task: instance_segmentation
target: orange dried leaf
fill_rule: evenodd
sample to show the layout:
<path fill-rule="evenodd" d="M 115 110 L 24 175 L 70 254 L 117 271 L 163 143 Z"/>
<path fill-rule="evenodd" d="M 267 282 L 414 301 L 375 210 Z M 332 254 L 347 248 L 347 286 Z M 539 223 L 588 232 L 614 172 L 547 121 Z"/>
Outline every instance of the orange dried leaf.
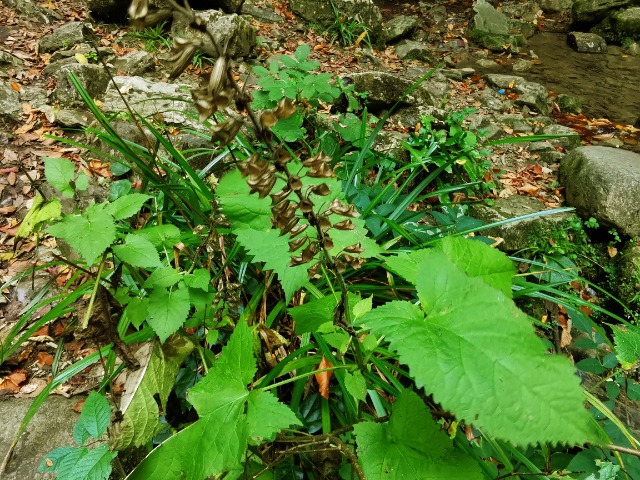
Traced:
<path fill-rule="evenodd" d="M 329 387 L 330 379 L 334 371 L 326 371 L 319 373 L 315 374 L 315 378 L 318 384 L 319 392 L 325 399 L 329 399 Z M 332 367 L 333 365 L 323 356 L 321 361 L 318 366 L 318 370 L 320 370 Z"/>
<path fill-rule="evenodd" d="M 608 255 L 612 258 L 616 256 L 618 252 L 616 248 L 612 246 L 609 245 L 607 248 L 608 251 Z"/>
<path fill-rule="evenodd" d="M 52 365 L 54 359 L 53 356 L 48 353 L 44 352 L 39 352 L 37 355 L 37 359 L 38 363 L 42 366 L 48 366 Z"/>
<path fill-rule="evenodd" d="M 18 369 L 20 370 L 16 370 L 10 374 L 7 378 L 17 385 L 20 385 L 26 381 L 27 377 L 27 371 L 24 369 Z"/>
<path fill-rule="evenodd" d="M 18 393 L 20 391 L 20 387 L 14 384 L 11 380 L 7 379 L 3 379 L 5 380 L 0 380 L 0 391 L 5 390 L 6 390 L 10 391 L 14 393 Z"/>

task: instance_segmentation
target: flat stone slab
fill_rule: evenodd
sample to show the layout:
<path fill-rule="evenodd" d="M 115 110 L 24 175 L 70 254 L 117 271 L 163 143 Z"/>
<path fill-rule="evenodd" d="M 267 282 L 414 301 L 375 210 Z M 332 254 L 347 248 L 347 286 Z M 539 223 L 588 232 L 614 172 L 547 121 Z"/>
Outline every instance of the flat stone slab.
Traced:
<path fill-rule="evenodd" d="M 3 480 L 35 480 L 54 479 L 56 475 L 50 474 L 38 473 L 37 469 L 44 458 L 48 453 L 58 447 L 75 445 L 72 434 L 74 426 L 80 415 L 71 409 L 78 401 L 80 397 L 67 398 L 56 395 L 48 398 L 33 418 L 15 448 L 13 457 L 2 477 Z M 25 415 L 34 399 L 11 398 L 0 402 L 0 456 L 0 463 L 3 461 Z"/>
<path fill-rule="evenodd" d="M 601 224 L 632 237 L 640 235 L 640 154 L 616 148 L 600 146 L 586 146 L 575 149 L 562 159 L 559 172 L 560 183 L 565 186 L 565 195 L 568 204 L 576 208 L 577 213 L 583 218 L 595 217 Z"/>

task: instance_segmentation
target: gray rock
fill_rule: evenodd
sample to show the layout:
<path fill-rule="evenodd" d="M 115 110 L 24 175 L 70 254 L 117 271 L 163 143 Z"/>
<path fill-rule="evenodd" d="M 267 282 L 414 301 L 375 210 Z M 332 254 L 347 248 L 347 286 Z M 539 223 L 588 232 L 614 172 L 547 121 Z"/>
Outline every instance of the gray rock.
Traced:
<path fill-rule="evenodd" d="M 19 121 L 21 117 L 22 109 L 20 101 L 20 94 L 12 89 L 9 84 L 0 81 L 0 119 L 4 121 L 10 120 L 11 121 Z"/>
<path fill-rule="evenodd" d="M 526 59 L 519 59 L 514 62 L 514 63 L 512 67 L 512 70 L 517 73 L 530 71 L 532 67 L 531 61 L 530 61 Z"/>
<path fill-rule="evenodd" d="M 572 7 L 572 15 L 574 23 L 575 24 L 582 26 L 595 24 L 601 21 L 606 15 L 612 11 L 626 6 L 630 4 L 632 0 L 575 0 Z"/>
<path fill-rule="evenodd" d="M 244 4 L 245 0 L 217 0 L 217 4 L 227 13 L 240 13 Z"/>
<path fill-rule="evenodd" d="M 612 28 L 620 40 L 627 38 L 640 39 L 640 7 L 633 7 L 625 9 L 613 13 L 610 18 Z"/>
<path fill-rule="evenodd" d="M 403 78 L 395 74 L 379 72 L 362 72 L 349 75 L 353 82 L 356 92 L 368 92 L 367 100 L 370 110 L 376 111 L 389 108 L 397 102 L 400 97 L 414 85 L 414 82 Z M 435 102 L 429 90 L 422 84 L 403 100 L 404 106 L 413 106 L 417 105 L 430 106 L 434 106 Z"/>
<path fill-rule="evenodd" d="M 363 24 L 367 29 L 371 38 L 376 42 L 382 30 L 382 16 L 379 9 L 372 0 L 333 0 L 333 3 L 336 7 L 340 15 L 357 20 Z M 326 27 L 334 23 L 336 19 L 330 0 L 291 0 L 289 3 L 291 10 L 307 22 L 313 24 L 319 24 Z"/>
<path fill-rule="evenodd" d="M 490 89 L 485 89 L 482 93 L 479 100 L 483 106 L 497 112 L 503 112 L 508 110 L 512 107 L 512 103 L 507 99 L 503 96 L 498 96 L 493 93 Z"/>
<path fill-rule="evenodd" d="M 142 50 L 140 51 L 132 52 L 116 59 L 113 63 L 116 70 L 125 72 L 131 76 L 137 76 L 155 69 L 155 62 L 152 54 Z"/>
<path fill-rule="evenodd" d="M 8 52 L 0 51 L 0 67 L 4 68 L 9 67 L 18 68 L 22 68 L 24 64 L 24 61 Z"/>
<path fill-rule="evenodd" d="M 196 12 L 213 34 L 219 48 L 223 49 L 227 46 L 227 54 L 231 57 L 244 57 L 249 55 L 253 50 L 256 44 L 256 32 L 247 19 L 236 14 L 225 14 L 217 10 L 205 10 Z M 204 43 L 203 50 L 213 57 L 217 58 L 217 51 L 208 36 L 190 27 L 186 17 L 176 14 L 170 31 L 174 36 L 201 39 Z"/>
<path fill-rule="evenodd" d="M 541 9 L 546 13 L 570 13 L 574 2 L 574 0 L 539 0 L 539 4 Z"/>
<path fill-rule="evenodd" d="M 582 104 L 580 100 L 576 97 L 569 95 L 561 94 L 556 97 L 555 102 L 562 113 L 579 114 L 582 110 Z"/>
<path fill-rule="evenodd" d="M 49 24 L 56 20 L 60 20 L 64 17 L 60 13 L 48 8 L 42 7 L 32 0 L 4 0 L 4 4 L 9 7 L 15 8 L 17 12 L 38 22 L 38 23 Z"/>
<path fill-rule="evenodd" d="M 510 27 L 508 17 L 502 13 L 497 11 L 492 5 L 485 0 L 478 0 L 473 9 L 477 12 L 473 19 L 475 28 L 482 31 L 492 34 L 507 35 L 510 33 Z"/>
<path fill-rule="evenodd" d="M 402 40 L 396 44 L 396 55 L 403 60 L 418 60 L 428 64 L 433 65 L 437 63 L 437 60 L 431 52 L 429 48 L 426 44 L 409 40 Z"/>
<path fill-rule="evenodd" d="M 605 40 L 600 36 L 594 33 L 574 32 L 570 32 L 567 37 L 567 43 L 579 53 L 607 53 L 607 45 Z"/>
<path fill-rule="evenodd" d="M 61 396 L 54 395 L 48 398 L 34 417 L 27 428 L 28 433 L 22 436 L 15 448 L 14 455 L 3 476 L 3 480 L 22 480 L 29 479 L 38 480 L 53 479 L 56 475 L 38 473 L 37 469 L 47 453 L 59 447 L 76 445 L 73 436 L 73 428 L 80 415 L 71 409 L 78 402 L 78 398 L 67 399 Z M 12 399 L 0 403 L 0 423 L 3 427 L 0 431 L 0 450 L 3 458 L 18 430 L 20 424 L 33 400 L 29 399 Z"/>
<path fill-rule="evenodd" d="M 612 280 L 615 284 L 615 291 L 622 302 L 627 304 L 640 311 L 640 246 L 631 244 L 617 255 L 617 274 Z"/>
<path fill-rule="evenodd" d="M 559 172 L 559 179 L 566 189 L 566 199 L 568 204 L 575 207 L 579 215 L 584 218 L 595 217 L 602 225 L 615 228 L 621 233 L 631 236 L 640 236 L 640 154 L 624 150 L 599 146 L 589 146 L 576 148 L 562 160 Z"/>
<path fill-rule="evenodd" d="M 180 124 L 185 123 L 191 125 L 195 123 L 182 112 L 189 110 L 195 111 L 192 102 L 189 86 L 182 85 L 150 81 L 141 77 L 115 76 L 114 81 L 132 109 L 144 117 L 150 117 L 158 113 L 162 115 L 167 124 Z M 103 98 L 104 111 L 110 113 L 127 112 L 126 107 L 112 83 L 110 83 Z"/>
<path fill-rule="evenodd" d="M 381 40 L 385 43 L 391 43 L 401 39 L 409 37 L 413 31 L 417 29 L 419 25 L 417 19 L 413 17 L 401 15 L 393 18 L 386 23 L 383 28 Z"/>
<path fill-rule="evenodd" d="M 75 54 L 80 54 L 85 55 L 90 63 L 97 63 L 98 61 L 95 57 L 96 53 L 95 49 L 90 45 L 85 43 L 76 45 L 73 49 L 57 50 L 51 56 L 51 62 L 56 62 L 64 59 L 73 58 L 75 59 Z M 105 62 L 109 62 L 116 57 L 113 49 L 108 47 L 98 47 L 98 53 Z"/>
<path fill-rule="evenodd" d="M 53 97 L 65 106 L 76 106 L 83 105 L 83 101 L 70 80 L 69 73 L 73 73 L 78 79 L 92 98 L 100 97 L 105 91 L 110 80 L 108 75 L 102 66 L 91 64 L 80 64 L 76 63 L 62 66 L 55 74 L 57 80 L 56 87 L 53 93 Z"/>
<path fill-rule="evenodd" d="M 555 229 L 571 215 L 564 213 L 539 217 L 533 217 L 508 223 L 483 231 L 483 234 L 493 237 L 501 237 L 504 241 L 497 247 L 502 250 L 511 252 L 521 250 L 530 246 L 530 239 L 532 235 L 539 235 Z M 506 220 L 525 215 L 545 211 L 545 205 L 536 198 L 514 195 L 507 198 L 500 198 L 495 201 L 493 207 L 482 204 L 476 204 L 471 207 L 471 215 L 488 224 Z"/>
<path fill-rule="evenodd" d="M 43 88 L 31 85 L 26 85 L 21 88 L 20 95 L 20 103 L 22 104 L 27 103 L 33 109 L 42 110 L 49 102 L 47 90 Z"/>
<path fill-rule="evenodd" d="M 39 52 L 46 53 L 61 49 L 67 49 L 81 43 L 90 43 L 95 37 L 92 24 L 84 22 L 68 22 L 54 31 L 50 34 L 43 37 L 39 42 Z"/>
<path fill-rule="evenodd" d="M 554 147 L 561 147 L 567 150 L 572 150 L 582 145 L 579 134 L 569 127 L 557 124 L 552 124 L 544 127 L 537 133 L 544 135 L 561 135 L 563 136 L 549 141 Z"/>
<path fill-rule="evenodd" d="M 269 23 L 283 23 L 285 18 L 275 13 L 271 4 L 267 6 L 258 5 L 253 2 L 245 2 L 242 6 L 241 13 L 244 15 L 248 15 L 254 18 L 259 21 Z"/>
<path fill-rule="evenodd" d="M 83 109 L 60 109 L 55 115 L 55 119 L 56 123 L 64 127 L 71 128 L 83 128 L 88 126 L 93 122 L 94 118 L 92 114 L 88 113 L 88 111 Z"/>
<path fill-rule="evenodd" d="M 539 84 L 527 81 L 523 78 L 518 76 L 498 74 L 488 74 L 484 76 L 491 84 L 501 89 L 511 89 L 519 94 L 519 98 L 513 101 L 517 105 L 525 105 L 540 113 L 547 115 L 552 111 L 547 99 L 548 95 L 546 88 Z"/>
<path fill-rule="evenodd" d="M 537 162 L 543 164 L 551 164 L 559 162 L 563 158 L 565 154 L 558 152 L 554 146 L 550 142 L 546 141 L 539 141 L 537 142 L 531 142 L 527 147 L 528 151 L 537 157 Z"/>

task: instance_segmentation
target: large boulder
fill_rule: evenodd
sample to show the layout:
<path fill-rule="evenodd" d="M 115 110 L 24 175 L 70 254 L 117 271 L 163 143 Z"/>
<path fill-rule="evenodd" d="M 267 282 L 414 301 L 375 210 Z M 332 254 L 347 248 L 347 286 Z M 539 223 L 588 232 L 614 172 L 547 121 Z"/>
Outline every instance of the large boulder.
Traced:
<path fill-rule="evenodd" d="M 395 104 L 415 83 L 411 81 L 399 76 L 400 75 L 381 72 L 371 71 L 372 72 L 351 73 L 348 78 L 353 82 L 354 87 L 357 92 L 367 92 L 367 103 L 370 111 L 375 112 L 389 108 Z M 400 106 L 435 106 L 435 101 L 428 89 L 421 84 L 405 98 L 401 102 Z"/>
<path fill-rule="evenodd" d="M 147 118 L 160 115 L 166 124 L 187 124 L 192 126 L 194 122 L 184 112 L 191 110 L 195 112 L 188 86 L 175 84 L 151 81 L 138 76 L 114 76 L 114 82 L 118 87 L 117 91 L 111 82 L 102 100 L 104 107 L 104 111 L 110 113 L 127 112 L 126 106 L 121 97 L 121 93 L 134 111 Z"/>
<path fill-rule="evenodd" d="M 18 121 L 21 117 L 22 110 L 19 93 L 12 89 L 9 84 L 0 81 L 0 120 L 5 120 Z"/>
<path fill-rule="evenodd" d="M 203 10 L 196 13 L 203 20 L 212 33 L 219 48 L 223 49 L 227 47 L 226 54 L 231 57 L 244 57 L 249 55 L 256 46 L 256 32 L 247 19 L 236 14 L 225 14 L 217 10 Z M 198 38 L 204 42 L 204 50 L 212 56 L 216 56 L 216 49 L 207 35 L 190 27 L 188 19 L 183 15 L 176 13 L 172 24 L 171 31 L 174 37 Z"/>
<path fill-rule="evenodd" d="M 632 7 L 613 12 L 600 23 L 591 29 L 592 32 L 601 36 L 609 43 L 621 44 L 633 40 L 640 40 L 640 7 Z"/>
<path fill-rule="evenodd" d="M 487 224 L 501 222 L 531 214 L 531 217 L 502 224 L 482 232 L 482 234 L 502 239 L 498 247 L 502 250 L 510 252 L 521 250 L 530 247 L 532 236 L 544 236 L 548 233 L 559 228 L 571 216 L 565 213 L 539 217 L 534 216 L 545 211 L 545 205 L 536 198 L 517 195 L 513 195 L 509 197 L 496 199 L 493 206 L 482 204 L 476 204 L 471 207 L 471 215 Z"/>
<path fill-rule="evenodd" d="M 580 27 L 589 26 L 599 23 L 602 20 L 612 11 L 628 6 L 631 2 L 631 0 L 576 0 L 573 5 L 572 10 L 572 15 L 574 24 Z"/>
<path fill-rule="evenodd" d="M 525 38 L 522 32 L 518 32 L 513 22 L 504 14 L 498 11 L 489 3 L 485 0 L 478 0 L 473 9 L 477 12 L 473 19 L 470 29 L 470 36 L 472 40 L 484 47 L 494 51 L 502 51 L 512 49 L 516 49 L 525 44 Z"/>
<path fill-rule="evenodd" d="M 43 37 L 38 44 L 40 53 L 46 53 L 55 51 L 61 49 L 66 49 L 81 43 L 89 43 L 96 38 L 91 23 L 79 22 L 69 22 L 55 30 L 50 34 Z"/>
<path fill-rule="evenodd" d="M 326 27 L 332 24 L 337 20 L 332 5 L 332 1 L 336 8 L 339 15 L 357 20 L 364 25 L 367 29 L 371 38 L 377 41 L 382 29 L 382 16 L 378 7 L 374 4 L 373 0 L 291 0 L 289 3 L 291 10 L 297 15 L 310 24 L 318 24 Z"/>
<path fill-rule="evenodd" d="M 536 83 L 530 82 L 519 76 L 499 74 L 487 74 L 485 77 L 489 83 L 500 89 L 511 89 L 518 94 L 518 98 L 513 102 L 517 105 L 525 105 L 534 110 L 545 115 L 551 114 L 551 108 L 548 101 L 548 93 L 545 87 Z"/>
<path fill-rule="evenodd" d="M 83 105 L 82 99 L 69 78 L 69 73 L 73 73 L 87 92 L 93 98 L 100 97 L 105 91 L 109 82 L 109 76 L 101 65 L 89 64 L 80 64 L 77 63 L 64 65 L 56 72 L 56 87 L 53 94 L 54 98 L 60 102 L 63 106 L 78 106 Z"/>
<path fill-rule="evenodd" d="M 615 148 L 598 146 L 577 147 L 560 162 L 559 181 L 564 185 L 567 203 L 575 208 L 579 215 L 584 218 L 595 217 L 601 224 L 633 237 L 640 235 L 640 154 Z"/>
<path fill-rule="evenodd" d="M 624 249 L 616 258 L 618 267 L 617 274 L 613 280 L 616 287 L 615 291 L 617 292 L 620 299 L 625 303 L 640 311 L 640 246 L 635 244 L 631 244 Z"/>
<path fill-rule="evenodd" d="M 412 16 L 399 15 L 386 22 L 382 31 L 382 36 L 381 40 L 385 43 L 391 43 L 410 36 L 419 26 L 417 19 Z"/>

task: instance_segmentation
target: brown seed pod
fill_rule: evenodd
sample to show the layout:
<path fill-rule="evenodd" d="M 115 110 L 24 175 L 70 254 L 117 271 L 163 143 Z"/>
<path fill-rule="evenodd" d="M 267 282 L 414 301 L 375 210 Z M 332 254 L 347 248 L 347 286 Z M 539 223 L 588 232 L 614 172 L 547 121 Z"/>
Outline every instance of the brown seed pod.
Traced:
<path fill-rule="evenodd" d="M 298 235 L 304 231 L 309 227 L 308 223 L 297 224 L 294 228 L 291 229 L 290 234 L 290 238 L 294 238 Z"/>
<path fill-rule="evenodd" d="M 264 111 L 260 117 L 260 124 L 261 128 L 266 129 L 271 128 L 277 124 L 278 120 L 277 116 L 271 111 Z"/>
<path fill-rule="evenodd" d="M 331 191 L 329 187 L 326 183 L 322 183 L 322 184 L 317 185 L 310 188 L 309 191 L 314 194 L 321 196 L 325 196 L 330 194 L 332 192 Z"/>
<path fill-rule="evenodd" d="M 228 61 L 227 56 L 222 55 L 218 57 L 209 77 L 208 88 L 209 93 L 214 96 L 225 88 L 227 79 L 226 74 L 227 76 Z"/>
<path fill-rule="evenodd" d="M 292 116 L 298 108 L 287 98 L 285 96 L 278 104 L 276 108 L 275 108 L 273 112 L 278 119 L 286 119 Z"/>
<path fill-rule="evenodd" d="M 352 220 L 345 220 L 334 224 L 333 227 L 339 230 L 352 230 L 356 227 L 355 226 L 351 221 Z"/>

